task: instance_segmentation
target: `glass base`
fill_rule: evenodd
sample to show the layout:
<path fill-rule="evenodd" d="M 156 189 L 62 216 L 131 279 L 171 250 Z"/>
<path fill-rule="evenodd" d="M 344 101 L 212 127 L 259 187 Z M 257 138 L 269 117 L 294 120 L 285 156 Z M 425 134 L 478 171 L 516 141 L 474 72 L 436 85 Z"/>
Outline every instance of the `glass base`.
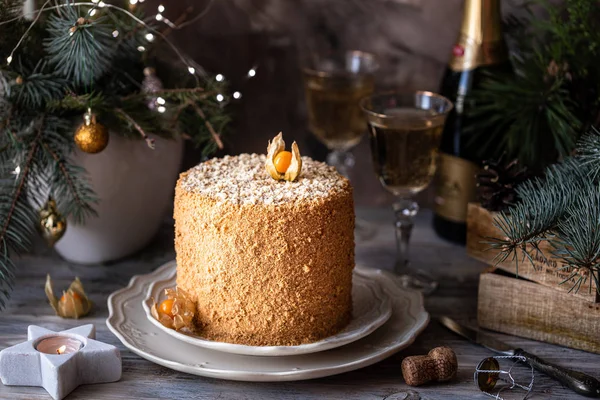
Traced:
<path fill-rule="evenodd" d="M 419 291 L 424 295 L 428 295 L 434 292 L 438 286 L 438 282 L 428 273 L 422 270 L 409 268 L 405 266 L 400 266 L 396 265 L 395 272 L 399 277 L 403 287 Z"/>

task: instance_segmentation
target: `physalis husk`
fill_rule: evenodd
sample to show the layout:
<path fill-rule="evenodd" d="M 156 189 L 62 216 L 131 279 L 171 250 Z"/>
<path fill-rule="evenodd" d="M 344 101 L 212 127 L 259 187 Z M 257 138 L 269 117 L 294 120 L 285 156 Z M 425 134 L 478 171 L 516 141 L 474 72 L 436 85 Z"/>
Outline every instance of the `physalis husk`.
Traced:
<path fill-rule="evenodd" d="M 278 155 L 281 153 L 285 152 L 285 143 L 282 137 L 281 131 L 273 140 L 269 142 L 267 150 L 266 169 L 272 178 L 279 180 L 284 179 L 288 181 L 294 181 L 301 174 L 302 162 L 298 146 L 295 141 L 292 144 L 291 159 L 287 167 L 284 172 L 280 172 L 282 165 L 287 164 L 287 160 L 284 162 L 279 162 Z M 279 166 L 280 170 L 276 167 Z"/>
<path fill-rule="evenodd" d="M 186 292 L 178 288 L 176 289 L 165 289 L 165 294 L 167 298 L 159 304 L 154 302 L 151 309 L 151 315 L 164 326 L 168 328 L 177 330 L 186 329 L 193 332 L 194 328 L 193 320 L 195 311 L 195 304 L 190 299 Z"/>
<path fill-rule="evenodd" d="M 92 307 L 92 303 L 86 295 L 81 281 L 76 277 L 67 290 L 68 291 L 63 291 L 63 295 L 59 299 L 54 295 L 50 276 L 48 273 L 45 288 L 45 292 L 50 303 L 50 304 L 58 316 L 65 318 L 73 318 L 77 319 L 86 315 L 89 313 Z"/>

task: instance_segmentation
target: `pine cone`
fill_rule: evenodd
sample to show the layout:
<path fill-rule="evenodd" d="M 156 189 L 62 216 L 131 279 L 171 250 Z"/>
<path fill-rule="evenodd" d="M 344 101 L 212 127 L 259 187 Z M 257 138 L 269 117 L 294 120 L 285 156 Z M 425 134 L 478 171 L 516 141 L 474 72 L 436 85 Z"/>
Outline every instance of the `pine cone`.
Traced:
<path fill-rule="evenodd" d="M 501 211 L 506 209 L 518 201 L 518 197 L 515 189 L 520 184 L 530 178 L 530 175 L 526 168 L 520 168 L 516 158 L 507 164 L 503 163 L 504 156 L 501 156 L 499 160 L 495 161 L 492 160 L 484 161 L 484 167 L 477 176 L 477 190 L 478 198 L 482 206 L 490 211 Z"/>

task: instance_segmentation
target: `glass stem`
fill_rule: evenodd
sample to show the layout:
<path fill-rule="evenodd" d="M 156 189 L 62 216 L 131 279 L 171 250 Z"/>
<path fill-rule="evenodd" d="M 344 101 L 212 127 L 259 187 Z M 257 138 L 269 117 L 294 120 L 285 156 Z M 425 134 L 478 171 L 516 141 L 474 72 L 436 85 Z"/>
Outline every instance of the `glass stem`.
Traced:
<path fill-rule="evenodd" d="M 355 163 L 355 159 L 352 153 L 344 150 L 334 150 L 327 155 L 327 164 L 334 166 L 339 173 L 349 179 L 349 170 L 353 167 Z"/>
<path fill-rule="evenodd" d="M 403 274 L 409 262 L 409 244 L 410 238 L 414 224 L 414 218 L 419 210 L 418 204 L 411 197 L 402 197 L 392 205 L 396 216 L 395 226 L 397 249 L 397 253 L 395 267 L 396 274 Z"/>

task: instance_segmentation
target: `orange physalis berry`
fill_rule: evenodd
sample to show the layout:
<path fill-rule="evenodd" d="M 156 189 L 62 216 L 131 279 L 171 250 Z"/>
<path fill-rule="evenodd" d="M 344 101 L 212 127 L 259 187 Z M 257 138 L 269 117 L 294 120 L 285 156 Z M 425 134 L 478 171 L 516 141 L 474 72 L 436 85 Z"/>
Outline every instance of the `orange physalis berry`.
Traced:
<path fill-rule="evenodd" d="M 174 303 L 174 299 L 167 299 L 163 301 L 162 301 L 159 307 L 159 309 L 162 313 L 166 314 L 172 318 L 173 317 L 172 310 Z"/>
<path fill-rule="evenodd" d="M 82 299 L 81 298 L 81 297 L 77 292 L 73 291 L 72 293 L 72 297 L 76 300 Z M 66 300 L 65 295 L 63 294 L 60 299 L 61 302 L 65 302 Z"/>
<path fill-rule="evenodd" d="M 289 167 L 291 163 L 292 157 L 292 153 L 288 151 L 282 151 L 276 155 L 273 161 L 276 169 L 279 173 L 285 173 Z"/>

